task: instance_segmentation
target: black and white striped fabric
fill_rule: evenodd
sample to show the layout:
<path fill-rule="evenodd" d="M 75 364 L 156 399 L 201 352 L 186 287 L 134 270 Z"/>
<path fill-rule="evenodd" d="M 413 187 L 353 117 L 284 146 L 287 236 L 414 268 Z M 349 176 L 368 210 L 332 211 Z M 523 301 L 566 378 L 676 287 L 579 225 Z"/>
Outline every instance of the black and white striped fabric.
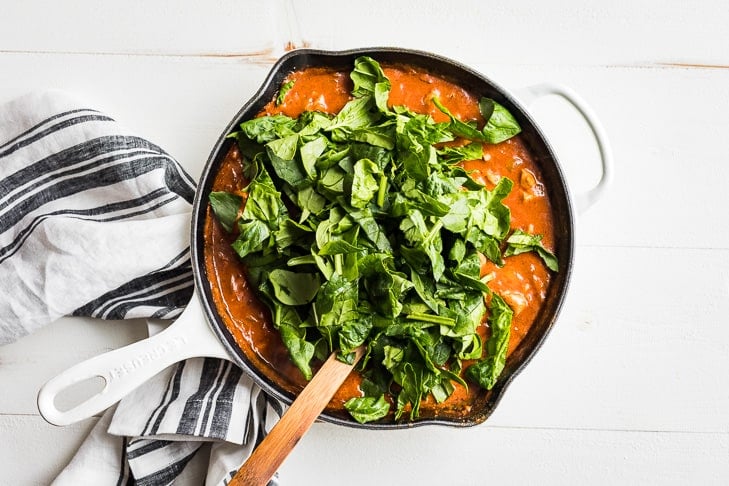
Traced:
<path fill-rule="evenodd" d="M 85 107 L 62 92 L 31 93 L 0 107 L 0 344 L 11 342 L 63 316 L 75 315 L 117 320 L 147 317 L 153 327 L 180 314 L 192 294 L 192 277 L 188 243 L 191 205 L 195 188 L 194 182 L 170 156 L 157 146 L 123 129 L 109 116 Z M 153 378 L 104 415 L 68 466 L 55 481 L 55 485 L 106 485 L 225 484 L 282 413 L 278 404 L 265 396 L 238 367 L 224 360 L 201 358 L 181 362 Z"/>

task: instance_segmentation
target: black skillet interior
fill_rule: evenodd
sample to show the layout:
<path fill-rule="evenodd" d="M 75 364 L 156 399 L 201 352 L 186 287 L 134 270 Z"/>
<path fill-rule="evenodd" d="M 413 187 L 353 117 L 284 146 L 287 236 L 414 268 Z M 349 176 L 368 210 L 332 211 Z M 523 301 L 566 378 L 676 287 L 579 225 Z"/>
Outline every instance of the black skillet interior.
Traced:
<path fill-rule="evenodd" d="M 239 123 L 256 115 L 276 94 L 282 82 L 290 72 L 313 66 L 350 70 L 356 57 L 367 55 L 384 64 L 405 64 L 420 68 L 454 82 L 471 92 L 494 99 L 510 110 L 521 124 L 523 137 L 532 155 L 541 167 L 545 184 L 549 188 L 555 227 L 555 252 L 560 259 L 561 271 L 554 275 L 544 305 L 527 336 L 510 356 L 499 382 L 491 391 L 482 391 L 468 414 L 451 418 L 423 416 L 416 422 L 380 422 L 361 425 L 347 415 L 337 415 L 326 412 L 319 417 L 324 421 L 347 426 L 374 429 L 389 429 L 409 427 L 426 424 L 438 424 L 456 426 L 471 426 L 485 421 L 493 411 L 511 380 L 529 361 L 540 347 L 554 324 L 566 293 L 571 270 L 573 254 L 573 224 L 571 204 L 563 175 L 552 149 L 530 116 L 509 93 L 481 74 L 459 63 L 431 53 L 395 48 L 365 48 L 345 51 L 295 50 L 286 54 L 275 64 L 259 90 L 241 109 L 225 129 L 213 149 L 201 176 L 193 207 L 192 224 L 192 257 L 196 283 L 205 313 L 210 325 L 240 366 L 270 395 L 288 404 L 294 398 L 253 368 L 220 317 L 213 303 L 210 287 L 205 271 L 203 248 L 204 240 L 203 235 L 208 195 L 219 167 L 233 141 L 225 137 L 236 129 Z"/>

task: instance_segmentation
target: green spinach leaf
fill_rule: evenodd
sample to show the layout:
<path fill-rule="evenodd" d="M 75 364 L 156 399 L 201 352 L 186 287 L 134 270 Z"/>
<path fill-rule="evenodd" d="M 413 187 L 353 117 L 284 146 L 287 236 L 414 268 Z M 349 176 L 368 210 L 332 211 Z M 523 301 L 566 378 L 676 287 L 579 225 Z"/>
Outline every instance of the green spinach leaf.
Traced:
<path fill-rule="evenodd" d="M 273 269 L 269 275 L 269 279 L 273 287 L 276 298 L 284 305 L 295 306 L 304 305 L 312 301 L 319 289 L 320 285 L 320 279 L 318 274 L 302 273 L 280 269 Z"/>
<path fill-rule="evenodd" d="M 235 224 L 242 201 L 242 197 L 226 192 L 211 192 L 209 196 L 209 201 L 212 209 L 216 217 L 220 223 L 227 232 L 231 232 Z"/>
<path fill-rule="evenodd" d="M 380 185 L 376 177 L 379 173 L 379 168 L 375 163 L 368 159 L 359 159 L 354 166 L 354 170 L 351 193 L 351 205 L 356 208 L 362 208 L 367 207 L 379 189 Z"/>
<path fill-rule="evenodd" d="M 532 251 L 536 252 L 542 259 L 548 268 L 554 272 L 558 272 L 558 261 L 554 254 L 547 250 L 542 244 L 542 235 L 533 235 L 525 232 L 517 228 L 506 241 L 508 245 L 503 255 L 506 257 Z"/>
<path fill-rule="evenodd" d="M 345 407 L 355 420 L 362 424 L 375 421 L 385 417 L 390 412 L 390 405 L 385 399 L 384 394 L 377 397 L 368 397 L 370 396 L 352 398 L 345 402 Z"/>
<path fill-rule="evenodd" d="M 492 144 L 496 144 L 509 139 L 521 132 L 521 127 L 514 117 L 505 107 L 493 100 L 488 98 L 482 98 L 479 104 L 479 107 L 483 117 L 487 120 L 482 132 L 486 141 Z"/>
<path fill-rule="evenodd" d="M 277 106 L 283 104 L 284 101 L 287 93 L 293 88 L 294 84 L 294 83 L 293 79 L 283 84 L 280 89 L 276 99 L 276 104 Z"/>
<path fill-rule="evenodd" d="M 490 314 L 488 319 L 491 335 L 486 344 L 487 356 L 465 370 L 467 377 L 486 389 L 492 389 L 505 366 L 513 312 L 502 298 L 497 294 L 492 294 L 489 309 Z"/>
<path fill-rule="evenodd" d="M 307 380 L 311 380 L 313 373 L 310 366 L 310 362 L 314 355 L 314 345 L 305 339 L 305 333 L 289 325 L 280 325 L 278 329 L 285 345 L 293 362 L 302 373 Z"/>

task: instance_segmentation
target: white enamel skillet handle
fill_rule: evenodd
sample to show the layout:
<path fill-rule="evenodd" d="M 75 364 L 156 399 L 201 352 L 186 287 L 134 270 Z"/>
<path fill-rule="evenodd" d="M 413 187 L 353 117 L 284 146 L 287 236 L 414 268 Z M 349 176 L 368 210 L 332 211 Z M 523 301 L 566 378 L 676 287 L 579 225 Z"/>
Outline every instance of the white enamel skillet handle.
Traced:
<path fill-rule="evenodd" d="M 40 413 L 46 421 L 59 426 L 68 425 L 90 417 L 113 405 L 143 383 L 172 364 L 191 357 L 208 357 L 229 358 L 227 351 L 208 325 L 203 313 L 198 297 L 195 292 L 190 302 L 180 317 L 166 329 L 148 338 L 129 345 L 89 359 L 66 370 L 46 383 L 39 391 L 37 402 Z M 105 388 L 69 410 L 60 410 L 55 403 L 58 395 L 73 385 L 99 376 L 105 380 Z"/>
<path fill-rule="evenodd" d="M 611 182 L 613 174 L 613 161 L 612 150 L 606 133 L 598 118 L 590 106 L 573 90 L 563 85 L 552 83 L 542 83 L 518 90 L 516 94 L 518 99 L 528 106 L 532 104 L 536 99 L 549 95 L 555 95 L 559 96 L 571 104 L 585 120 L 594 135 L 600 154 L 602 175 L 595 186 L 584 192 L 576 194 L 575 199 L 577 213 L 583 213 L 596 202 L 600 199 Z"/>

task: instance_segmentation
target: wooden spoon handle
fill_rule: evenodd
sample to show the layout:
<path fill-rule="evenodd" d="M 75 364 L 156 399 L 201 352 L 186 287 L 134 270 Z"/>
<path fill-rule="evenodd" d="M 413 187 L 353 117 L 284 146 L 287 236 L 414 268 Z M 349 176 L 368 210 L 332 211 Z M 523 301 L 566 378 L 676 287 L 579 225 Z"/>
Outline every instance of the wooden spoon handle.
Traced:
<path fill-rule="evenodd" d="M 364 347 L 360 346 L 355 351 L 355 356 L 353 364 L 346 364 L 336 359 L 336 352 L 331 355 L 299 395 L 276 425 L 257 447 L 232 479 L 228 486 L 265 486 L 298 442 L 308 430 L 329 402 L 364 353 Z"/>

